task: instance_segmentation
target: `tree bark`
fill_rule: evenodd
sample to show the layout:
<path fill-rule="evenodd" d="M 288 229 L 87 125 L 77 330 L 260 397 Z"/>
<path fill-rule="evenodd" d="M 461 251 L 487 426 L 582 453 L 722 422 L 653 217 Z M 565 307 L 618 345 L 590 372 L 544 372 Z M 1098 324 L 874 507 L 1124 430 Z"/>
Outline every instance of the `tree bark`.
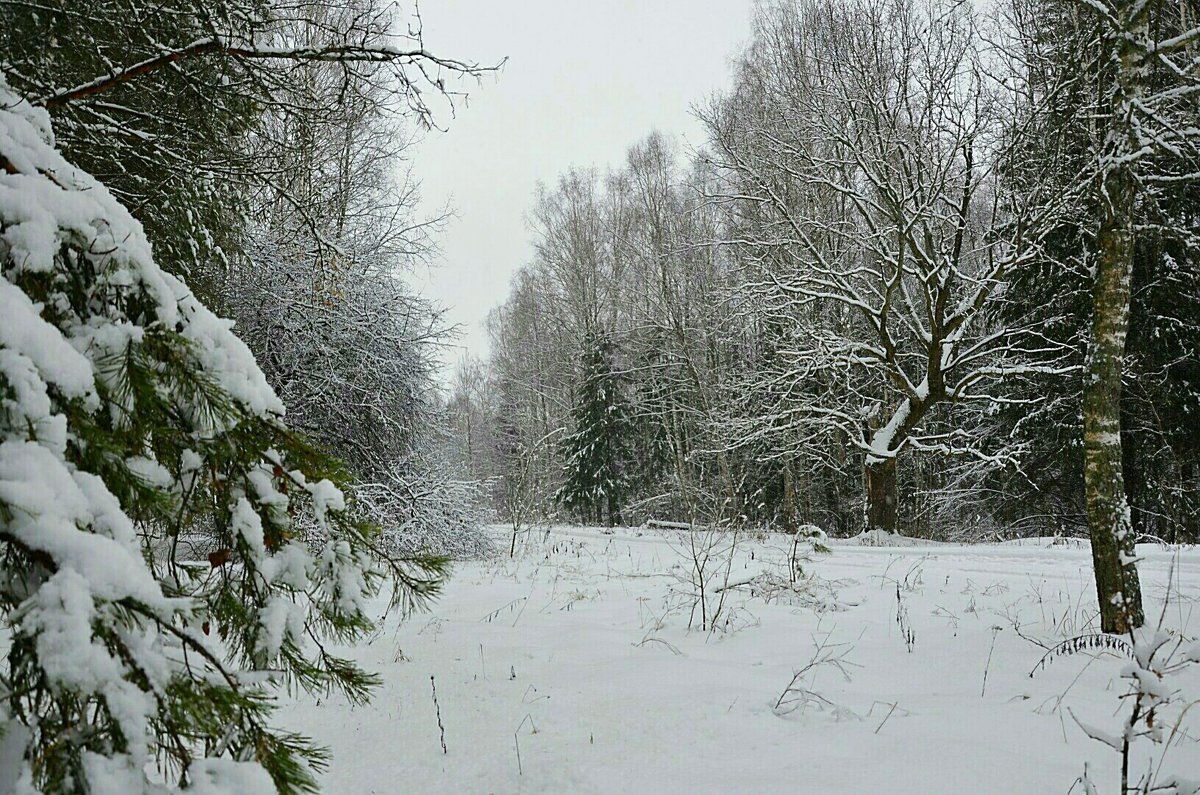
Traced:
<path fill-rule="evenodd" d="M 784 461 L 783 470 L 783 508 L 782 527 L 785 532 L 791 534 L 795 533 L 799 525 L 794 470 L 792 461 L 789 459 Z"/>
<path fill-rule="evenodd" d="M 1085 492 L 1102 632 L 1123 633 L 1143 623 L 1140 588 L 1134 558 L 1134 534 L 1126 496 L 1122 463 L 1120 409 L 1122 365 L 1129 310 L 1132 243 L 1132 225 L 1117 215 L 1124 209 L 1132 211 L 1132 185 L 1112 184 L 1110 198 L 1116 206 L 1104 214 L 1098 239 L 1099 251 L 1096 272 L 1091 348 L 1087 364 L 1083 397 L 1085 464 Z M 1133 182 L 1115 179 L 1110 183 Z"/>
<path fill-rule="evenodd" d="M 866 490 L 867 496 L 866 531 L 880 530 L 890 533 L 896 533 L 898 524 L 898 493 L 895 457 L 882 460 L 868 460 L 865 469 Z"/>
<path fill-rule="evenodd" d="M 1121 3 L 1123 30 L 1117 30 L 1119 58 L 1105 150 L 1106 164 L 1102 164 L 1100 223 L 1098 232 L 1091 337 L 1085 372 L 1083 404 L 1086 503 L 1102 632 L 1123 633 L 1142 625 L 1144 618 L 1135 559 L 1135 539 L 1125 489 L 1122 461 L 1120 409 L 1124 353 L 1129 321 L 1137 182 L 1128 155 L 1139 147 L 1132 116 L 1144 75 L 1145 10 L 1130 12 L 1131 3 Z"/>

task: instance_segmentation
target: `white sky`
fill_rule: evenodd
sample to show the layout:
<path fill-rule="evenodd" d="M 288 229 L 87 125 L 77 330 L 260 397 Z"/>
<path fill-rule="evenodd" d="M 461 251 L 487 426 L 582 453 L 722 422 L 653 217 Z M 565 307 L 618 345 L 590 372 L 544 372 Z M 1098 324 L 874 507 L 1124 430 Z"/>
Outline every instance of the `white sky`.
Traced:
<path fill-rule="evenodd" d="M 447 121 L 448 133 L 430 135 L 415 152 L 415 170 L 430 208 L 449 202 L 456 214 L 442 237 L 443 261 L 433 272 L 418 275 L 418 287 L 449 309 L 449 320 L 462 326 L 461 346 L 475 355 L 486 355 L 487 345 L 483 324 L 489 310 L 505 300 L 512 274 L 529 259 L 530 250 L 526 216 L 538 181 L 549 184 L 570 167 L 621 165 L 627 148 L 655 129 L 696 146 L 704 141 L 689 108 L 728 84 L 729 62 L 747 39 L 752 0 L 508 0 L 428 0 L 420 5 L 427 48 L 444 56 L 490 64 L 509 56 L 499 76 L 471 86 L 469 102 Z"/>

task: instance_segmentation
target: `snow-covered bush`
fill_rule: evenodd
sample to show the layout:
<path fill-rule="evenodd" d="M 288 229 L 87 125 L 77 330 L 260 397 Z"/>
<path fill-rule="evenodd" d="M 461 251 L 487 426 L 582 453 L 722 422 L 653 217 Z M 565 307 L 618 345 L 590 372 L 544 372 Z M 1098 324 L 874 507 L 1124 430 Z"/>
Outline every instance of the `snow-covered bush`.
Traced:
<path fill-rule="evenodd" d="M 809 576 L 805 569 L 817 555 L 827 554 L 831 551 L 827 544 L 828 536 L 821 528 L 814 525 L 807 524 L 797 527 L 794 533 L 788 556 L 788 573 L 789 579 L 792 584 Z"/>
<path fill-rule="evenodd" d="M 1121 677 L 1128 685 L 1123 695 L 1123 718 L 1119 734 L 1074 718 L 1086 734 L 1121 755 L 1119 795 L 1130 793 L 1158 793 L 1162 795 L 1200 795 L 1200 781 L 1162 772 L 1169 748 L 1184 742 L 1195 743 L 1189 713 L 1200 701 L 1200 696 L 1195 689 L 1200 668 L 1200 643 L 1164 628 L 1161 619 L 1158 627 L 1132 630 L 1128 633 L 1130 658 L 1121 671 Z M 1078 781 L 1087 795 L 1097 795 L 1104 790 L 1089 774 L 1085 765 L 1085 771 Z"/>
<path fill-rule="evenodd" d="M 390 546 L 399 553 L 428 552 L 455 557 L 477 557 L 489 549 L 480 508 L 484 494 L 478 483 L 456 480 L 444 457 L 446 419 L 437 400 L 436 351 L 448 335 L 434 306 L 412 292 L 388 260 L 377 251 L 357 252 L 354 239 L 342 241 L 344 252 L 335 269 L 311 256 L 283 256 L 261 239 L 249 247 L 255 267 L 231 269 L 224 286 L 242 338 L 257 355 L 265 376 L 288 407 L 289 424 L 344 460 L 352 473 L 351 489 L 357 498 L 357 515 L 383 527 Z M 313 284 L 317 273 L 323 276 L 322 284 Z"/>
<path fill-rule="evenodd" d="M 110 794 L 177 792 L 311 792 L 325 753 L 299 736 L 270 728 L 274 683 L 365 698 L 374 678 L 328 652 L 323 639 L 351 640 L 372 627 L 364 602 L 391 578 L 396 599 L 420 599 L 436 591 L 443 563 L 437 558 L 391 559 L 380 549 L 374 527 L 351 518 L 338 485 L 346 478 L 339 464 L 317 452 L 283 422 L 284 408 L 244 344 L 177 279 L 158 268 L 141 227 L 98 181 L 74 167 L 55 151 L 48 115 L 12 93 L 0 79 L 0 605 L 5 619 L 0 635 L 0 791 Z M 292 535 L 302 518 L 320 531 L 308 544 Z"/>
<path fill-rule="evenodd" d="M 421 461 L 410 467 L 404 461 L 380 482 L 358 482 L 351 489 L 356 507 L 364 510 L 364 515 L 384 528 L 380 539 L 388 551 L 398 555 L 427 554 L 445 555 L 455 560 L 484 558 L 496 552 L 495 545 L 485 531 L 489 519 L 483 499 L 484 489 L 480 482 L 454 478 L 448 469 Z"/>
<path fill-rule="evenodd" d="M 746 584 L 751 580 L 735 582 L 731 579 L 734 564 L 742 537 L 739 529 L 709 526 L 689 526 L 675 529 L 667 538 L 684 563 L 672 567 L 678 582 L 676 593 L 681 599 L 680 608 L 688 611 L 688 630 L 697 625 L 702 632 L 713 632 L 719 629 L 729 629 L 731 621 L 729 599 L 733 588 Z"/>

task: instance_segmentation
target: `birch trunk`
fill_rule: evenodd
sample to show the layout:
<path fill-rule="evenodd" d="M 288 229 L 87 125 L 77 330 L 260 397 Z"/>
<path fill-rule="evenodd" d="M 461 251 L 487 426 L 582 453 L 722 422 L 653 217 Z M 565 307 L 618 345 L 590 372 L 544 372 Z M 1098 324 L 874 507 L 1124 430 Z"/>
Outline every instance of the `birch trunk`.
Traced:
<path fill-rule="evenodd" d="M 1090 349 L 1086 364 L 1083 403 L 1086 502 L 1102 631 L 1119 634 L 1142 625 L 1144 619 L 1134 549 L 1135 536 L 1126 499 L 1122 463 L 1120 408 L 1124 353 L 1129 321 L 1137 185 L 1130 156 L 1140 147 L 1132 115 L 1145 78 L 1145 44 L 1148 34 L 1148 2 L 1124 1 L 1116 5 L 1123 29 L 1118 31 L 1118 61 L 1104 159 L 1101 164 L 1101 214 L 1098 234 Z"/>

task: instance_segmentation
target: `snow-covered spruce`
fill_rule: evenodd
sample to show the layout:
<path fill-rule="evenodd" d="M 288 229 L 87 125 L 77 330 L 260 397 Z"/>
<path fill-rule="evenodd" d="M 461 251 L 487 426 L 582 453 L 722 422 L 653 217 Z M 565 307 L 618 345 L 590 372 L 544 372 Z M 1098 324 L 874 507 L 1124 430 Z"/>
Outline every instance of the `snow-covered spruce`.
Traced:
<path fill-rule="evenodd" d="M 64 160 L 55 150 L 48 117 L 0 84 L 0 602 L 5 618 L 0 686 L 0 791 L 115 793 L 311 791 L 325 754 L 302 737 L 270 729 L 271 688 L 276 681 L 364 698 L 374 679 L 350 663 L 327 654 L 322 638 L 352 639 L 372 626 L 363 605 L 392 576 L 397 597 L 422 598 L 437 589 L 440 560 L 391 561 L 377 555 L 371 526 L 345 518 L 340 466 L 311 449 L 282 423 L 283 407 L 244 345 L 176 279 L 156 266 L 141 227 L 102 185 Z M 306 517 L 321 529 L 310 545 L 292 539 L 293 517 Z"/>

